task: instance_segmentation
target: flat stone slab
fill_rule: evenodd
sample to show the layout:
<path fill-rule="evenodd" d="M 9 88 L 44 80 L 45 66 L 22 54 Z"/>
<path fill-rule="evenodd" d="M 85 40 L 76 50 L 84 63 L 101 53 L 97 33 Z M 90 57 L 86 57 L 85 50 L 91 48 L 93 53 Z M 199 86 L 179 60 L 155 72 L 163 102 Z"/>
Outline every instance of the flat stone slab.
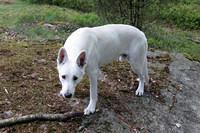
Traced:
<path fill-rule="evenodd" d="M 200 63 L 186 59 L 182 54 L 177 54 L 172 60 L 169 66 L 169 83 L 167 88 L 163 88 L 159 91 L 164 98 L 164 103 L 157 100 L 155 95 L 152 95 L 151 91 L 146 91 L 143 97 L 125 95 L 118 92 L 112 95 L 117 96 L 116 100 L 117 102 L 110 101 L 110 107 L 103 107 L 103 102 L 101 96 L 99 101 L 100 105 L 99 104 L 100 111 L 92 115 L 87 117 L 87 119 L 83 121 L 82 126 L 80 132 L 84 131 L 87 132 L 124 132 L 128 133 L 130 132 L 165 133 L 199 133 L 200 129 L 200 76 Z M 157 51 L 155 52 L 149 52 L 148 56 L 151 58 L 158 58 L 163 56 L 167 54 L 167 52 L 161 51 Z M 159 63 L 157 67 L 161 67 L 165 68 L 166 64 Z M 152 63 L 150 61 L 150 67 L 156 67 L 156 65 L 151 65 Z"/>

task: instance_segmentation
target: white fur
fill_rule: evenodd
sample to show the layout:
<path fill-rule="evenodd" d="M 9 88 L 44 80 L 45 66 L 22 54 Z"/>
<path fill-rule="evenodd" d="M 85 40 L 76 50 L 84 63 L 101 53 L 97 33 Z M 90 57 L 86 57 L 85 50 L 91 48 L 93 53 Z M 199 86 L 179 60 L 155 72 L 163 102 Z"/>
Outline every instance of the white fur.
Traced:
<path fill-rule="evenodd" d="M 143 32 L 136 28 L 132 26 L 120 24 L 111 24 L 92 28 L 84 27 L 86 28 L 81 28 L 72 33 L 67 39 L 63 48 L 66 50 L 67 55 L 65 55 L 65 59 L 62 64 L 58 62 L 57 69 L 58 67 L 59 76 L 62 86 L 61 95 L 63 96 L 67 93 L 74 95 L 76 85 L 80 82 L 85 72 L 88 74 L 90 81 L 90 101 L 88 107 L 83 111 L 87 115 L 94 112 L 96 107 L 97 97 L 97 79 L 98 77 L 102 78 L 102 75 L 99 69 L 99 67 L 107 63 L 120 57 L 121 62 L 126 58 L 128 59 L 134 72 L 139 75 L 139 85 L 136 91 L 136 95 L 142 96 L 144 92 L 144 82 L 148 82 L 147 57 L 146 59 L 147 51 L 148 47 L 146 38 Z M 77 59 L 82 52 L 86 52 L 86 58 L 85 60 L 86 64 L 82 67 L 77 66 Z M 77 75 L 78 79 L 75 83 L 72 79 L 73 75 Z M 62 79 L 62 75 L 66 75 L 66 79 Z"/>

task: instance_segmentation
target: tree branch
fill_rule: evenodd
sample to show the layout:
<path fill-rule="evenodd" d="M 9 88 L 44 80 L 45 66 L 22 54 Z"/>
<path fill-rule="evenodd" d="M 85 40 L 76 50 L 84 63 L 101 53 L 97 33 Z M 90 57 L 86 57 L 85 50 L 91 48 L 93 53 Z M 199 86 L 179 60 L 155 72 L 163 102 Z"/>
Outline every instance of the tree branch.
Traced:
<path fill-rule="evenodd" d="M 11 126 L 18 124 L 28 123 L 36 121 L 66 121 L 76 117 L 80 117 L 84 115 L 84 112 L 69 112 L 71 113 L 59 114 L 45 114 L 41 113 L 28 115 L 19 117 L 15 117 L 7 119 L 1 120 L 0 121 L 0 128 Z"/>
<path fill-rule="evenodd" d="M 200 44 L 200 41 L 198 40 L 188 38 L 188 40 L 192 41 L 196 43 Z"/>

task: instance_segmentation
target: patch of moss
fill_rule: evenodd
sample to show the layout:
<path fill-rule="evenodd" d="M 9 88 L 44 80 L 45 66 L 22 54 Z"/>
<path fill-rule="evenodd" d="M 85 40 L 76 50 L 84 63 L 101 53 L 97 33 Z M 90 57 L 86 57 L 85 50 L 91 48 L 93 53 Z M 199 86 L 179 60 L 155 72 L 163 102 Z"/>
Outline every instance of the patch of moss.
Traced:
<path fill-rule="evenodd" d="M 196 61 L 200 62 L 200 57 L 194 57 L 187 53 L 183 53 L 186 58 L 192 61 Z"/>

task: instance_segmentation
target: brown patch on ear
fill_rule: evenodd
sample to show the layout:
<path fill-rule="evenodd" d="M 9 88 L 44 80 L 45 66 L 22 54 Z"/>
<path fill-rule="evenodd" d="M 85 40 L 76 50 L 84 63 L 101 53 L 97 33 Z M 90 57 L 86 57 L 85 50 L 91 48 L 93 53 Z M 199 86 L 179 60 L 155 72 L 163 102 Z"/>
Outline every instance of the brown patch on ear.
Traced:
<path fill-rule="evenodd" d="M 83 52 L 78 56 L 77 61 L 77 63 L 79 67 L 83 67 L 86 63 L 86 54 L 87 53 Z"/>

